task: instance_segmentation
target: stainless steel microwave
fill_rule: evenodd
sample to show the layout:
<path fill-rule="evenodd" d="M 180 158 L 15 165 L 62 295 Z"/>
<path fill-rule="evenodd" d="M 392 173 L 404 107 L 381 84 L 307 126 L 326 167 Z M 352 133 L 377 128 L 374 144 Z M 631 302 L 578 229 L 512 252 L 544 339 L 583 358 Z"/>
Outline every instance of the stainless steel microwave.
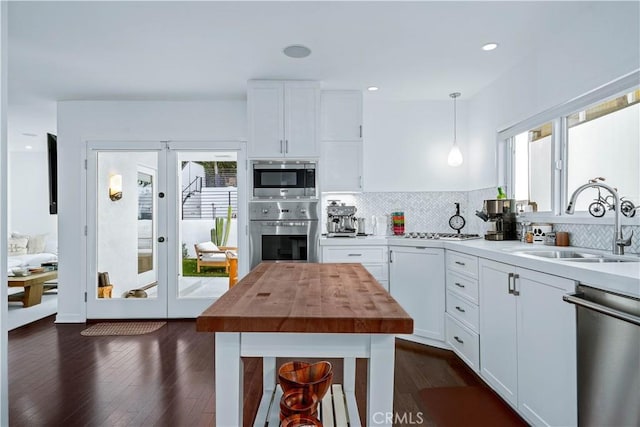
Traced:
<path fill-rule="evenodd" d="M 252 161 L 253 179 L 253 199 L 317 198 L 316 162 L 308 161 L 277 161 Z"/>

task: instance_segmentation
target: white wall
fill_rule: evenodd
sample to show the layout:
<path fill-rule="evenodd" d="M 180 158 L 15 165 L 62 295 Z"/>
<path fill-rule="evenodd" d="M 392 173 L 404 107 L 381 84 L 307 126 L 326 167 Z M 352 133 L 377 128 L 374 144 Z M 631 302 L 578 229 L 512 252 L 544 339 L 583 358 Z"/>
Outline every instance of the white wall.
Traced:
<path fill-rule="evenodd" d="M 0 284 L 0 301 L 7 301 L 7 287 L 3 285 L 6 283 L 7 226 L 7 137 L 7 98 L 8 86 L 7 82 L 8 34 L 8 2 L 2 1 L 0 5 Z M 0 425 L 4 426 L 8 425 L 8 359 L 7 344 L 8 346 L 7 316 L 8 306 L 3 302 L 0 306 Z"/>
<path fill-rule="evenodd" d="M 638 2 L 618 2 L 615 8 L 595 2 L 591 6 L 591 12 L 582 15 L 567 23 L 565 31 L 561 34 L 550 34 L 548 43 L 541 46 L 493 83 L 478 93 L 470 100 L 469 113 L 469 134 L 468 189 L 478 189 L 498 185 L 496 157 L 496 132 L 541 112 L 570 100 L 607 83 L 640 67 L 640 33 L 638 17 L 640 12 Z"/>
<path fill-rule="evenodd" d="M 9 194 L 8 208 L 9 212 L 9 221 L 8 228 L 9 232 L 18 231 L 25 234 L 44 234 L 57 235 L 57 216 L 49 214 L 48 168 L 47 151 L 30 152 L 24 151 L 9 152 L 8 166 L 9 174 L 8 180 Z"/>
<path fill-rule="evenodd" d="M 453 101 L 449 99 L 445 101 L 416 101 L 378 100 L 372 94 L 365 98 L 363 127 L 364 147 L 364 188 L 366 192 L 393 192 L 466 190 L 469 186 L 467 179 L 467 167 L 469 156 L 467 137 L 467 102 L 457 100 L 457 139 L 465 161 L 462 166 L 456 168 L 448 166 L 447 157 L 453 142 Z"/>
<path fill-rule="evenodd" d="M 83 229 L 86 222 L 86 198 L 84 160 L 86 152 L 86 141 L 166 141 L 207 141 L 218 140 L 237 141 L 246 139 L 246 102 L 241 100 L 224 100 L 226 101 L 176 102 L 66 101 L 58 103 L 58 126 L 59 197 L 58 210 L 59 257 L 60 261 L 59 282 L 65 284 L 59 288 L 58 322 L 81 322 L 85 320 L 84 286 L 86 275 L 86 244 Z"/>

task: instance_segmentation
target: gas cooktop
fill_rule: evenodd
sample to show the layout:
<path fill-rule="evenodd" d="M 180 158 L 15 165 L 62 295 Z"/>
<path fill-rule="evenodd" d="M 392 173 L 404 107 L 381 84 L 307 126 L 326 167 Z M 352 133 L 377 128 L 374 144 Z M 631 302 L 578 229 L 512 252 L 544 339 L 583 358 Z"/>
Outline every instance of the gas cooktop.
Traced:
<path fill-rule="evenodd" d="M 409 232 L 404 235 L 404 238 L 430 239 L 451 240 L 464 240 L 479 239 L 482 237 L 477 234 L 453 233 L 442 233 L 420 232 Z"/>

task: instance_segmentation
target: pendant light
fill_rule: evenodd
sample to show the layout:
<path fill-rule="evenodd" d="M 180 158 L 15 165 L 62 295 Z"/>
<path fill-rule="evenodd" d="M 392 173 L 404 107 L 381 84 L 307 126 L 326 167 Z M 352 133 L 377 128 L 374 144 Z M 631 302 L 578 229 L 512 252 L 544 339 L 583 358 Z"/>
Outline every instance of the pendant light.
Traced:
<path fill-rule="evenodd" d="M 460 166 L 463 162 L 463 157 L 457 143 L 456 136 L 456 98 L 462 95 L 458 92 L 454 92 L 449 95 L 453 99 L 454 103 L 454 131 L 453 144 L 449 153 L 448 158 L 448 165 L 454 167 Z"/>

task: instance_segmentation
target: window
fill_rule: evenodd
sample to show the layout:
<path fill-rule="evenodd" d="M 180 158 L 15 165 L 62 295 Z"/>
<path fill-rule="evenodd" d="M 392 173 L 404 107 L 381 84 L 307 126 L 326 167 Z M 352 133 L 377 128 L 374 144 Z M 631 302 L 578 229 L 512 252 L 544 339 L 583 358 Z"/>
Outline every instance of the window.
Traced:
<path fill-rule="evenodd" d="M 547 123 L 534 129 L 516 135 L 512 141 L 515 159 L 514 164 L 514 198 L 521 204 L 530 204 L 534 211 L 551 212 L 552 202 L 552 149 L 552 123 Z"/>
<path fill-rule="evenodd" d="M 595 177 L 603 177 L 609 185 L 617 188 L 620 196 L 630 200 L 636 205 L 640 203 L 640 171 L 638 159 L 640 158 L 639 144 L 640 138 L 640 89 L 567 116 L 568 117 L 567 160 L 567 186 L 569 192 Z M 598 197 L 596 189 L 588 189 L 576 202 L 576 210 L 586 211 L 590 203 Z"/>
<path fill-rule="evenodd" d="M 576 188 L 597 177 L 605 178 L 605 183 L 617 189 L 620 196 L 637 206 L 640 202 L 640 90 L 638 86 L 640 72 L 635 72 L 608 85 L 553 109 L 540 114 L 499 133 L 499 140 L 504 141 L 507 149 L 505 159 L 506 182 L 509 197 L 514 198 L 520 206 L 530 205 L 532 211 L 558 215 L 564 215 L 567 200 Z M 593 202 L 598 199 L 598 190 L 588 189 L 578 197 L 575 210 L 586 213 Z M 604 190 L 601 194 L 603 198 L 610 195 Z M 605 213 L 612 206 L 605 204 Z M 606 201 L 612 203 L 610 196 Z"/>

